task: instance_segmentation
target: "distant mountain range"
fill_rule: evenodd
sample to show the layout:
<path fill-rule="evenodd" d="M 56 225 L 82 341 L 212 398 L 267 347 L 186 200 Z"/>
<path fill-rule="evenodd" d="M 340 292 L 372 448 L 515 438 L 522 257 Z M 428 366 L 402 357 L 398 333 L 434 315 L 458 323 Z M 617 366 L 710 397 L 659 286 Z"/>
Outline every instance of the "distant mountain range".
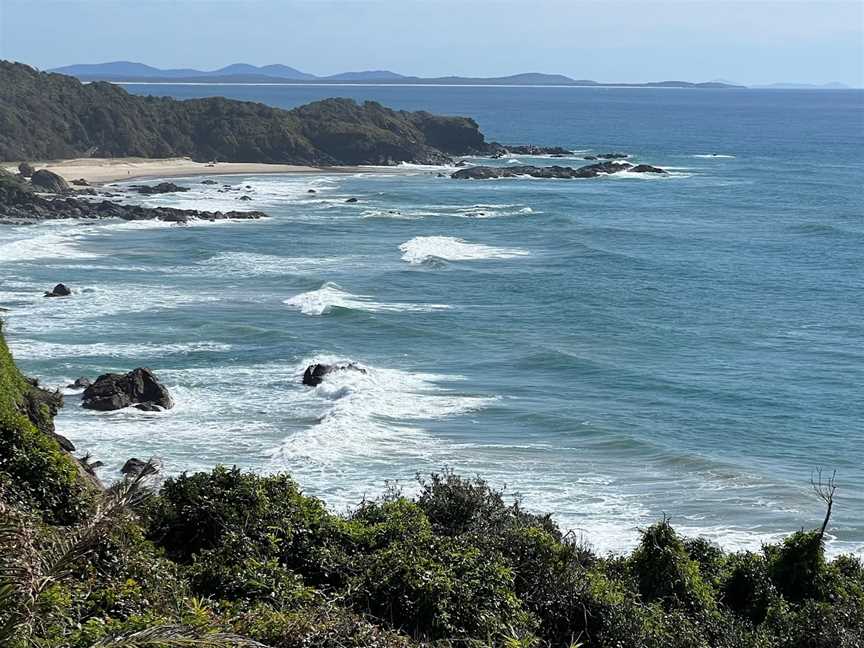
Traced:
<path fill-rule="evenodd" d="M 191 69 L 162 69 L 135 62 L 119 61 L 99 64 L 83 64 L 60 67 L 49 71 L 75 76 L 83 81 L 145 82 L 230 83 L 355 83 L 469 85 L 515 85 L 534 86 L 541 85 L 659 87 L 731 88 L 743 86 L 722 82 L 693 83 L 682 81 L 668 81 L 645 83 L 602 83 L 591 80 L 578 80 L 559 74 L 525 73 L 499 77 L 471 77 L 449 76 L 432 78 L 402 75 L 388 70 L 376 70 L 347 72 L 326 76 L 317 76 L 280 64 L 257 66 L 241 63 L 232 64 L 216 70 L 206 71 Z"/>

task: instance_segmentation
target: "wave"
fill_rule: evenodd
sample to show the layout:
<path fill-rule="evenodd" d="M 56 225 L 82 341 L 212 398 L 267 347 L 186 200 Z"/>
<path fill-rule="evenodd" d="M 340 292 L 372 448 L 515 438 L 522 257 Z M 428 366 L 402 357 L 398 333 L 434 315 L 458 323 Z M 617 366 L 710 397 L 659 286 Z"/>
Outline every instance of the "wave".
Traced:
<path fill-rule="evenodd" d="M 114 358 L 134 358 L 138 362 L 147 359 L 166 356 L 186 355 L 203 352 L 228 352 L 232 347 L 227 344 L 212 342 L 173 343 L 169 344 L 123 343 L 109 343 L 105 342 L 82 344 L 57 343 L 37 340 L 20 339 L 16 337 L 12 344 L 17 359 L 34 360 L 65 358 L 109 357 Z"/>
<path fill-rule="evenodd" d="M 481 409 L 493 402 L 494 398 L 461 394 L 440 386 L 440 382 L 457 380 L 461 377 L 420 373 L 358 364 L 364 371 L 340 371 L 331 374 L 316 388 L 304 388 L 308 409 L 318 413 L 315 424 L 292 434 L 271 450 L 271 467 L 275 469 L 289 468 L 292 473 L 314 473 L 318 476 L 353 473 L 361 463 L 391 468 L 378 474 L 392 474 L 392 465 L 401 458 L 432 457 L 441 453 L 445 446 L 419 427 L 418 423 L 457 416 Z M 304 368 L 313 363 L 345 362 L 346 358 L 318 355 L 306 359 L 296 367 L 297 379 Z M 357 491 L 347 499 L 356 502 Z M 347 488 L 358 488 L 348 483 Z"/>
<path fill-rule="evenodd" d="M 373 301 L 370 297 L 363 295 L 354 295 L 341 289 L 336 283 L 328 282 L 316 290 L 302 293 L 282 302 L 306 315 L 318 316 L 332 312 L 336 308 L 340 308 L 373 312 L 427 312 L 450 309 L 449 305 L 437 304 L 399 303 L 382 303 Z"/>
<path fill-rule="evenodd" d="M 227 274 L 243 277 L 250 277 L 274 275 L 279 276 L 290 274 L 307 274 L 329 269 L 350 267 L 358 264 L 357 257 L 284 257 L 276 255 L 248 252 L 231 251 L 220 253 L 196 264 L 197 268 L 202 268 L 221 277 Z"/>
<path fill-rule="evenodd" d="M 80 249 L 77 244 L 83 235 L 63 232 L 54 232 L 25 238 L 20 238 L 6 242 L 0 243 L 0 263 L 27 262 L 36 259 L 89 259 L 96 258 L 100 255 Z M 28 226 L 28 233 L 32 232 L 32 226 Z"/>
<path fill-rule="evenodd" d="M 729 154 L 697 154 L 689 156 L 695 158 L 710 159 L 714 158 L 721 159 L 733 159 L 737 156 Z"/>
<path fill-rule="evenodd" d="M 528 256 L 530 252 L 517 248 L 495 247 L 479 244 L 469 243 L 460 238 L 443 236 L 419 236 L 402 244 L 398 247 L 403 253 L 402 259 L 412 264 L 419 264 L 438 259 L 450 261 L 460 261 L 494 259 L 507 259 Z"/>

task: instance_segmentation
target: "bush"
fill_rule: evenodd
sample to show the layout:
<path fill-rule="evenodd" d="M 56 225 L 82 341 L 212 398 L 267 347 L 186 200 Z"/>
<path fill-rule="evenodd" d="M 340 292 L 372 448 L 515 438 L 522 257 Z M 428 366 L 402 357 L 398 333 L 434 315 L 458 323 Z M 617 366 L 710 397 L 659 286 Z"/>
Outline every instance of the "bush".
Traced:
<path fill-rule="evenodd" d="M 720 601 L 733 611 L 747 618 L 755 625 L 762 623 L 772 602 L 777 596 L 776 590 L 769 576 L 766 562 L 762 556 L 747 552 L 730 557 L 727 570 L 720 584 Z"/>
<path fill-rule="evenodd" d="M 799 531 L 786 538 L 780 545 L 770 545 L 765 547 L 765 552 L 768 563 L 768 574 L 780 593 L 788 600 L 794 602 L 801 602 L 807 599 L 824 599 L 825 578 L 827 567 L 824 554 L 823 538 L 819 532 Z"/>

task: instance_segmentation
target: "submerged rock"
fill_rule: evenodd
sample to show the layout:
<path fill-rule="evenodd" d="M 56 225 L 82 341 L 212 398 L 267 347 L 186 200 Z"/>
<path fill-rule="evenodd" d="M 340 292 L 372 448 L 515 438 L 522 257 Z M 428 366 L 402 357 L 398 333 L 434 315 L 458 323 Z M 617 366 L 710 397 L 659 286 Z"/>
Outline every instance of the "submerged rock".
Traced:
<path fill-rule="evenodd" d="M 206 185 L 214 185 L 218 184 L 218 181 L 210 179 L 206 179 L 201 182 L 201 184 Z"/>
<path fill-rule="evenodd" d="M 31 182 L 33 187 L 44 192 L 61 194 L 68 192 L 70 188 L 67 182 L 62 177 L 55 173 L 45 169 L 41 169 L 32 173 Z"/>
<path fill-rule="evenodd" d="M 358 199 L 356 197 L 352 197 L 345 200 L 346 203 L 357 203 L 358 201 Z"/>
<path fill-rule="evenodd" d="M 597 158 L 609 160 L 620 159 L 624 159 L 629 157 L 629 154 L 617 152 L 607 153 L 597 154 Z"/>
<path fill-rule="evenodd" d="M 326 375 L 338 371 L 352 370 L 365 374 L 366 370 L 355 363 L 345 363 L 329 364 L 318 363 L 308 366 L 303 375 L 302 382 L 305 385 L 315 387 L 322 383 Z"/>
<path fill-rule="evenodd" d="M 86 388 L 82 396 L 82 407 L 102 411 L 110 411 L 124 408 L 134 405 L 145 405 L 148 411 L 153 411 L 150 406 L 162 409 L 169 409 L 173 407 L 174 403 L 170 393 L 158 380 L 151 370 L 146 368 L 138 368 L 126 374 L 106 374 L 99 376 L 93 384 Z"/>
<path fill-rule="evenodd" d="M 62 283 L 58 283 L 51 291 L 45 292 L 44 297 L 64 297 L 69 296 L 72 294 L 70 289 Z"/>

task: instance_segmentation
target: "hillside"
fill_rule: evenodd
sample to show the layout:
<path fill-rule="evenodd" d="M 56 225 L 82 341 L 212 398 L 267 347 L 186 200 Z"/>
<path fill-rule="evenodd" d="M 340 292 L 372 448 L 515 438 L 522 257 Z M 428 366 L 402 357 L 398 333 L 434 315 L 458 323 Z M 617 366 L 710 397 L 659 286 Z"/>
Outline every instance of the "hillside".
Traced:
<path fill-rule="evenodd" d="M 100 64 L 80 64 L 64 66 L 50 71 L 71 75 L 86 81 L 212 83 L 279 83 L 286 84 L 299 83 L 308 84 L 349 83 L 459 85 L 507 85 L 530 86 L 557 85 L 610 87 L 624 86 L 639 87 L 720 88 L 744 87 L 724 82 L 697 83 L 682 81 L 669 81 L 638 83 L 603 83 L 591 80 L 575 79 L 564 75 L 531 72 L 495 77 L 469 77 L 452 75 L 439 77 L 424 77 L 400 74 L 387 70 L 352 71 L 323 76 L 313 75 L 285 65 L 274 65 L 256 66 L 242 63 L 232 64 L 216 70 L 174 69 L 161 69 L 135 62 L 120 61 Z"/>
<path fill-rule="evenodd" d="M 372 101 L 360 105 L 349 99 L 328 99 L 287 111 L 256 103 L 214 98 L 179 101 L 169 98 L 132 96 L 116 85 L 102 82 L 84 84 L 72 77 L 37 71 L 25 65 L 0 61 L 0 160 L 48 159 L 82 157 L 190 157 L 201 162 L 210 160 L 311 165 L 423 163 L 442 163 L 451 155 L 485 152 L 487 145 L 476 123 L 471 119 L 392 110 Z"/>
<path fill-rule="evenodd" d="M 62 450 L 51 430 L 59 396 L 38 388 L 17 370 L 0 332 L 0 645 L 16 648 L 107 648 L 125 646 L 176 646 L 306 648 L 420 648 L 424 646 L 494 648 L 854 648 L 864 643 L 864 567 L 852 555 L 826 560 L 822 531 L 799 531 L 756 552 L 727 553 L 704 539 L 684 539 L 665 518 L 643 531 L 641 542 L 629 556 L 597 556 L 584 542 L 562 532 L 548 515 L 530 513 L 479 479 L 464 479 L 449 473 L 420 480 L 414 498 L 393 490 L 342 515 L 331 512 L 322 501 L 306 495 L 288 474 L 261 476 L 223 467 L 167 479 L 160 485 L 143 471 L 101 493 L 87 476 L 87 466 Z"/>

